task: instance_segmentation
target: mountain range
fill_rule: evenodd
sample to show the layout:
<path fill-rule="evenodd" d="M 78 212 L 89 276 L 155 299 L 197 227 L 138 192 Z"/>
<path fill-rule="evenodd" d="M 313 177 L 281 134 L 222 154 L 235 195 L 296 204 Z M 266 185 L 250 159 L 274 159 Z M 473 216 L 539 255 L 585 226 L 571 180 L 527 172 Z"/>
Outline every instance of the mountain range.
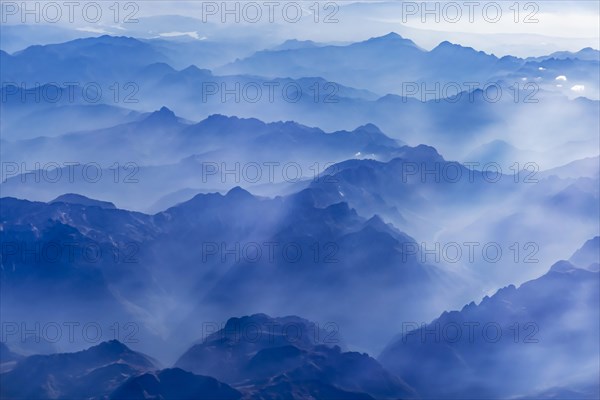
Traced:
<path fill-rule="evenodd" d="M 340 336 L 311 321 L 295 316 L 273 318 L 263 313 L 228 319 L 223 325 L 211 324 L 198 341 L 183 353 L 172 368 L 161 369 L 157 361 L 113 339 L 79 352 L 47 355 L 13 356 L 0 375 L 2 396 L 18 399 L 36 397 L 63 399 L 72 397 L 126 399 L 258 399 L 291 396 L 295 398 L 384 399 L 411 398 L 505 398 L 509 396 L 521 399 L 567 394 L 574 399 L 591 399 L 599 393 L 597 373 L 600 369 L 597 358 L 598 310 L 595 304 L 598 294 L 598 236 L 588 242 L 567 261 L 558 261 L 542 276 L 517 287 L 510 285 L 483 299 L 479 305 L 472 302 L 458 311 L 446 312 L 428 324 L 404 320 L 401 334 L 391 342 L 376 360 L 367 354 L 341 350 L 346 346 Z M 2 344 L 4 360 L 12 352 Z M 502 382 L 496 381 L 499 374 L 508 378 Z M 557 299 L 556 292 L 569 294 Z"/>

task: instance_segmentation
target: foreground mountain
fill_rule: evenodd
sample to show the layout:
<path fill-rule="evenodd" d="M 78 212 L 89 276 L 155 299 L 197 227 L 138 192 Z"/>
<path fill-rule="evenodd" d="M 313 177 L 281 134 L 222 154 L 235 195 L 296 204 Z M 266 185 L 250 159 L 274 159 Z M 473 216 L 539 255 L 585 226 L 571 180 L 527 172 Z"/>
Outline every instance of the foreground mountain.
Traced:
<path fill-rule="evenodd" d="M 407 322 L 404 332 L 384 350 L 379 359 L 385 367 L 402 376 L 425 397 L 448 398 L 505 398 L 515 396 L 530 396 L 543 393 L 569 393 L 570 398 L 587 399 L 598 395 L 598 379 L 600 368 L 598 357 L 600 350 L 597 339 L 599 334 L 599 271 L 593 272 L 565 261 L 558 261 L 545 275 L 516 287 L 512 285 L 501 289 L 490 297 L 486 296 L 478 305 L 472 302 L 459 311 L 444 312 L 439 318 L 427 324 L 419 322 Z M 498 376 L 505 377 L 500 382 Z"/>
<path fill-rule="evenodd" d="M 437 268 L 421 261 L 418 251 L 413 255 L 407 249 L 415 240 L 375 216 L 366 221 L 344 202 L 332 204 L 323 208 L 317 205 L 311 191 L 303 191 L 283 198 L 257 199 L 240 189 L 233 189 L 224 199 L 223 207 L 215 208 L 211 203 L 216 200 L 209 195 L 200 195 L 156 216 L 169 221 L 186 221 L 186 231 L 189 237 L 165 241 L 163 245 L 184 250 L 190 255 L 197 251 L 192 249 L 195 243 L 213 243 L 212 247 L 205 248 L 205 265 L 214 265 L 218 279 L 211 273 L 192 290 L 206 295 L 195 302 L 196 307 L 187 320 L 188 324 L 199 326 L 193 315 L 203 315 L 217 318 L 227 311 L 239 314 L 255 313 L 263 310 L 279 314 L 303 314 L 317 320 L 336 322 L 352 342 L 367 347 L 384 336 L 385 332 L 372 332 L 369 326 L 386 318 L 384 314 L 371 312 L 377 297 L 388 304 L 413 304 L 414 310 L 398 305 L 397 311 L 405 315 L 434 306 L 437 296 L 453 296 L 449 287 L 462 287 L 461 280 L 449 269 Z M 228 224 L 236 229 L 235 237 L 228 233 Z M 207 236 L 206 224 L 212 225 L 211 236 Z M 348 310 L 352 310 L 352 319 L 344 315 Z M 274 304 L 269 296 L 277 296 L 278 302 Z M 347 298 L 342 304 L 338 300 L 340 296 Z M 201 259 L 200 248 L 195 260 Z M 324 309 L 323 304 L 333 305 Z M 240 238 L 233 242 L 232 237 Z"/>
<path fill-rule="evenodd" d="M 242 387 L 252 394 L 251 398 L 271 398 L 276 394 L 281 395 L 285 393 L 300 398 L 371 398 L 402 398 L 414 392 L 399 379 L 383 369 L 376 361 L 367 355 L 354 352 L 342 352 L 339 346 L 339 338 L 311 322 L 297 317 L 273 318 L 263 314 L 249 316 L 230 319 L 222 328 L 208 336 L 200 343 L 190 348 L 177 362 L 175 366 L 201 374 L 211 373 L 219 379 Z"/>
<path fill-rule="evenodd" d="M 382 298 L 400 314 L 413 317 L 424 311 L 433 314 L 439 297 L 453 296 L 453 289 L 464 285 L 452 272 L 422 262 L 418 252 L 407 252 L 407 245 L 416 248 L 414 239 L 376 217 L 365 219 L 343 202 L 319 207 L 310 191 L 274 198 L 257 197 L 240 188 L 234 188 L 224 196 L 218 193 L 198 195 L 186 202 L 154 215 L 64 202 L 45 203 L 6 198 L 1 199 L 3 253 L 1 270 L 3 318 L 20 322 L 26 314 L 30 323 L 45 321 L 93 320 L 109 327 L 117 321 L 136 322 L 145 351 L 167 338 L 171 341 L 161 350 L 168 354 L 184 350 L 177 347 L 197 338 L 194 333 L 203 328 L 198 316 L 215 321 L 228 312 L 247 314 L 262 311 L 279 314 L 302 314 L 323 322 L 335 322 L 353 342 L 365 348 L 378 345 L 389 338 L 390 331 L 371 332 L 370 326 L 390 319 L 385 313 L 373 313 L 372 309 Z M 344 303 L 336 302 L 340 295 L 348 297 Z M 271 302 L 274 294 L 278 296 L 278 302 Z M 323 309 L 323 303 L 336 304 Z"/>
<path fill-rule="evenodd" d="M 151 398 L 168 400 L 197 399 L 213 400 L 218 399 L 229 400 L 241 398 L 241 393 L 227 385 L 209 377 L 196 375 L 179 369 L 169 369 L 159 370 L 156 361 L 143 354 L 133 351 L 118 341 L 112 340 L 75 353 L 62 353 L 47 355 L 35 355 L 20 359 L 9 371 L 0 374 L 0 394 L 2 398 L 19 399 L 98 399 L 139 400 Z"/>
<path fill-rule="evenodd" d="M 0 376 L 2 398 L 21 399 L 71 399 L 75 398 L 128 400 L 157 399 L 171 400 L 196 399 L 216 400 L 251 399 L 304 399 L 308 400 L 331 399 L 395 399 L 415 396 L 415 392 L 400 379 L 387 371 L 375 360 L 364 353 L 342 351 L 337 340 L 313 322 L 294 316 L 272 318 L 263 314 L 228 319 L 226 324 L 206 337 L 202 342 L 191 347 L 180 359 L 175 367 L 160 370 L 151 358 L 131 350 L 116 340 L 108 341 L 80 352 L 30 356 L 19 360 L 14 367 Z"/>
<path fill-rule="evenodd" d="M 331 346 L 342 344 L 338 332 L 328 332 L 314 323 L 298 317 L 292 316 L 280 318 L 273 318 L 263 314 L 256 314 L 239 318 L 231 318 L 222 326 L 217 326 L 218 330 L 208 335 L 199 343 L 191 347 L 180 357 L 174 366 L 200 374 L 212 374 L 219 379 L 230 382 L 236 382 L 243 381 L 248 375 L 261 376 L 265 374 L 265 370 L 269 365 L 269 358 L 258 356 L 262 351 L 266 355 L 268 351 L 279 352 L 289 351 L 289 356 L 293 357 L 322 344 L 327 344 Z M 296 350 L 289 349 L 292 345 Z"/>
<path fill-rule="evenodd" d="M 20 399 L 42 399 L 105 398 L 130 377 L 135 376 L 143 372 L 157 368 L 156 362 L 147 356 L 133 351 L 118 341 L 112 340 L 76 353 L 67 353 L 47 355 L 36 355 L 27 357 L 18 362 L 13 369 L 0 375 L 0 391 L 3 398 Z"/>
<path fill-rule="evenodd" d="M 210 377 L 201 376 L 190 373 L 177 368 L 172 369 L 166 369 L 155 372 L 149 372 L 142 375 L 131 378 L 113 392 L 110 398 L 116 400 L 139 400 L 148 399 L 175 400 L 235 400 L 241 398 L 242 394 L 229 386 Z"/>

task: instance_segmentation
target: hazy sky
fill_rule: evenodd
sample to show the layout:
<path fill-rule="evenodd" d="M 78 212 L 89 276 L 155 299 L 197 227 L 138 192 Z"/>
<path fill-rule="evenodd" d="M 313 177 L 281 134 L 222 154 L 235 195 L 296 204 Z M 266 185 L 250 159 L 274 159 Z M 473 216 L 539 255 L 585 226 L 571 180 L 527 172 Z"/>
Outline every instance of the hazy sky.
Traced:
<path fill-rule="evenodd" d="M 600 48 L 600 1 L 430 1 L 426 2 L 398 1 L 270 1 L 122 1 L 117 8 L 112 1 L 80 2 L 70 10 L 63 2 L 25 2 L 28 13 L 21 8 L 22 1 L 2 1 L 2 22 L 6 24 L 36 24 L 36 15 L 40 24 L 78 30 L 84 35 L 105 33 L 148 37 L 186 35 L 197 40 L 214 39 L 235 34 L 265 35 L 276 41 L 296 38 L 327 42 L 341 42 L 358 41 L 393 31 L 411 39 L 428 50 L 445 39 L 499 55 L 536 56 L 559 50 L 576 51 L 584 47 Z M 146 18 L 173 15 L 195 18 L 184 24 L 175 19 Z"/>

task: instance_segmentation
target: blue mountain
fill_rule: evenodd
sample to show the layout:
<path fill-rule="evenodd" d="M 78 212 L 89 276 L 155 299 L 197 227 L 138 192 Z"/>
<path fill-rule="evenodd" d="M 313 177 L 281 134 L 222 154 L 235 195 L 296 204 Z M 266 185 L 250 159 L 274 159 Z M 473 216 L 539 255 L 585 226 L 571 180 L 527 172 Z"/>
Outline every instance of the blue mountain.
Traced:
<path fill-rule="evenodd" d="M 599 309 L 598 305 L 599 287 L 598 271 L 585 270 L 566 261 L 559 261 L 553 265 L 547 273 L 518 287 L 511 285 L 501 289 L 491 296 L 487 296 L 478 304 L 470 303 L 461 310 L 446 312 L 428 324 L 407 323 L 406 330 L 387 346 L 379 357 L 380 362 L 387 368 L 403 377 L 424 396 L 440 398 L 505 398 L 511 396 L 531 396 L 561 386 L 563 394 L 571 387 L 574 399 L 592 398 L 598 389 L 598 332 Z M 577 395 L 577 388 L 588 388 Z M 497 380 L 501 374 L 505 379 Z"/>
<path fill-rule="evenodd" d="M 168 400 L 233 400 L 241 398 L 242 393 L 215 379 L 210 377 L 196 375 L 186 371 L 176 368 L 171 369 L 166 369 L 155 372 L 150 372 L 130 378 L 112 393 L 110 399 L 120 400 L 124 399 L 133 400 L 153 398 Z"/>
<path fill-rule="evenodd" d="M 372 38 L 365 41 L 343 46 L 306 47 L 274 51 L 270 50 L 258 52 L 247 58 L 233 62 L 217 70 L 224 73 L 235 74 L 245 73 L 272 77 L 293 76 L 320 76 L 344 84 L 371 90 L 381 94 L 390 93 L 402 94 L 402 82 L 448 82 L 452 81 L 467 82 L 466 77 L 470 77 L 471 81 L 484 81 L 496 75 L 500 75 L 518 69 L 522 62 L 518 59 L 500 61 L 497 57 L 447 42 L 442 43 L 430 52 L 421 49 L 412 41 L 392 32 L 384 36 Z M 456 69 L 447 67 L 456 64 Z M 342 64 L 345 68 L 336 68 Z"/>
<path fill-rule="evenodd" d="M 50 204 L 54 203 L 58 203 L 79 204 L 87 207 L 94 206 L 107 209 L 117 209 L 113 203 L 91 199 L 81 195 L 70 193 L 68 194 L 64 194 L 49 202 Z"/>
<path fill-rule="evenodd" d="M 20 360 L 10 371 L 0 374 L 0 392 L 3 398 L 26 399 L 57 399 L 90 398 L 99 399 L 107 396 L 130 377 L 138 375 L 143 372 L 157 368 L 156 362 L 147 356 L 132 350 L 118 341 L 114 340 L 97 345 L 76 353 L 61 353 L 49 355 L 33 355 Z"/>
<path fill-rule="evenodd" d="M 413 390 L 402 381 L 385 370 L 373 359 L 367 355 L 354 352 L 343 352 L 336 341 L 326 346 L 329 335 L 316 324 L 294 316 L 273 319 L 263 313 L 239 318 L 230 318 L 223 327 L 192 347 L 177 361 L 176 366 L 198 373 L 211 372 L 221 380 L 239 385 L 261 397 L 281 393 L 298 396 L 303 392 L 313 392 L 316 398 L 320 397 L 315 390 L 316 385 L 323 394 L 339 392 L 335 398 L 355 398 L 359 393 L 377 398 L 396 398 L 414 394 Z"/>
<path fill-rule="evenodd" d="M 453 274 L 421 262 L 418 253 L 409 254 L 405 248 L 415 240 L 375 217 L 368 220 L 360 216 L 344 202 L 321 208 L 317 205 L 311 190 L 284 197 L 268 198 L 257 197 L 240 188 L 234 188 L 226 194 L 200 194 L 188 201 L 154 215 L 88 205 L 65 202 L 42 203 L 6 198 L 1 199 L 4 228 L 0 233 L 3 242 L 15 244 L 15 249 L 5 247 L 0 273 L 6 317 L 16 318 L 23 314 L 46 321 L 68 305 L 71 318 L 95 317 L 99 322 L 107 319 L 105 310 L 112 309 L 110 317 L 137 320 L 147 313 L 162 313 L 165 300 L 188 304 L 188 312 L 172 312 L 139 325 L 142 333 L 147 339 L 144 344 L 151 346 L 156 337 L 152 330 L 154 323 L 165 328 L 175 347 L 192 339 L 194 329 L 200 329 L 196 315 L 211 315 L 215 318 L 227 311 L 245 313 L 259 309 L 276 314 L 308 314 L 337 322 L 348 331 L 348 338 L 368 348 L 389 335 L 385 330 L 370 336 L 362 336 L 369 324 L 386 318 L 369 311 L 378 301 L 370 294 L 374 287 L 391 302 L 400 304 L 410 301 L 411 307 L 401 307 L 409 316 L 435 306 L 435 299 Z M 59 258 L 23 256 L 21 249 L 43 249 L 50 243 L 64 247 L 75 242 L 74 252 L 62 251 Z M 353 299 L 336 309 L 324 310 L 321 302 L 333 302 L 341 293 Z M 227 255 L 214 249 L 258 248 L 259 254 L 243 252 Z M 87 252 L 91 247 L 100 249 L 102 255 L 91 260 Z M 259 293 L 278 293 L 280 303 L 273 304 L 268 296 Z M 340 316 L 351 309 L 356 319 L 342 321 Z M 263 243 L 273 243 L 272 254 Z M 186 329 L 171 328 L 184 325 Z"/>

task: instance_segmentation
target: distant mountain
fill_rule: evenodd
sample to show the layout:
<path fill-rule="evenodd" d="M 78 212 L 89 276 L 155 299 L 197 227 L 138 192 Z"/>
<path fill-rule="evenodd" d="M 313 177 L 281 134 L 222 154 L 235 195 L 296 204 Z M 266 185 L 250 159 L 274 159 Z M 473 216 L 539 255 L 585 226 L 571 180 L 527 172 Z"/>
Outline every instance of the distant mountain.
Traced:
<path fill-rule="evenodd" d="M 143 354 L 133 351 L 118 341 L 112 340 L 76 353 L 69 353 L 46 355 L 36 355 L 25 358 L 17 363 L 13 369 L 0 375 L 0 391 L 3 398 L 22 399 L 41 399 L 104 398 L 130 377 L 137 375 L 143 372 L 157 368 L 155 361 Z"/>
<path fill-rule="evenodd" d="M 307 170 L 308 166 L 317 163 L 328 163 L 356 157 L 388 158 L 403 142 L 389 138 L 373 124 L 368 124 L 349 131 L 325 132 L 318 128 L 311 128 L 291 121 L 266 123 L 253 118 L 246 119 L 221 115 L 212 115 L 199 123 L 193 124 L 178 117 L 166 106 L 157 111 L 141 115 L 136 121 L 107 128 L 64 135 L 53 138 L 42 137 L 9 143 L 3 146 L 2 153 L 13 160 L 35 163 L 68 161 L 105 163 L 107 167 L 117 162 L 124 163 L 130 162 L 149 165 L 173 163 L 193 155 L 201 155 L 210 162 L 218 161 L 217 168 L 223 163 L 275 161 L 282 163 L 291 162 L 306 165 L 305 174 L 315 174 Z M 240 144 L 240 148 L 232 149 L 230 145 L 232 141 Z M 278 148 L 278 155 L 273 155 L 271 149 Z M 118 148 L 114 148 L 114 143 L 119 143 Z"/>
<path fill-rule="evenodd" d="M 600 264 L 600 236 L 597 236 L 587 241 L 580 249 L 579 249 L 573 254 L 569 260 L 572 263 L 582 268 L 585 268 L 598 270 L 598 264 Z"/>
<path fill-rule="evenodd" d="M 599 273 L 578 268 L 566 261 L 559 261 L 545 275 L 525 283 L 518 288 L 512 285 L 501 289 L 491 297 L 486 296 L 480 304 L 470 303 L 459 311 L 444 312 L 440 317 L 428 324 L 408 322 L 403 333 L 386 348 L 379 358 L 383 365 L 401 376 L 425 397 L 448 398 L 504 398 L 528 394 L 558 386 L 564 387 L 586 385 L 597 388 L 600 369 L 597 356 L 600 350 L 597 339 L 599 334 Z M 571 398 L 591 398 L 589 392 L 578 395 Z M 505 377 L 498 381 L 500 375 Z"/>
<path fill-rule="evenodd" d="M 380 213 L 413 233 L 415 228 L 420 234 L 443 221 L 449 210 L 462 204 L 462 198 L 467 195 L 470 200 L 484 203 L 493 199 L 499 192 L 507 193 L 519 191 L 520 187 L 516 186 L 510 177 L 495 176 L 493 184 L 485 173 L 475 167 L 468 167 L 455 161 L 446 161 L 433 147 L 422 145 L 415 147 L 403 146 L 394 153 L 394 158 L 387 162 L 371 160 L 349 160 L 333 165 L 323 173 L 324 179 L 316 180 L 310 183 L 309 189 L 314 191 L 317 200 L 326 205 L 342 200 L 348 202 L 362 214 L 369 215 Z M 405 220 L 410 215 L 410 220 Z"/>
<path fill-rule="evenodd" d="M 281 44 L 270 49 L 271 51 L 294 50 L 303 48 L 307 48 L 320 47 L 324 45 L 313 41 L 309 40 L 303 40 L 291 39 L 287 40 Z"/>
<path fill-rule="evenodd" d="M 600 189 L 598 186 L 598 178 L 594 179 L 588 178 L 581 178 L 573 180 L 571 184 L 547 198 L 544 203 L 547 207 L 559 212 L 568 213 L 574 217 L 595 219 L 600 216 Z"/>
<path fill-rule="evenodd" d="M 60 203 L 79 204 L 88 207 L 93 206 L 108 209 L 117 209 L 113 203 L 88 198 L 84 196 L 76 194 L 70 193 L 68 194 L 64 194 L 49 202 L 49 204 L 56 203 Z"/>
<path fill-rule="evenodd" d="M 571 91 L 573 84 L 565 85 L 559 96 L 556 92 L 556 76 L 551 72 L 541 82 L 535 81 L 526 88 L 521 79 L 525 76 L 523 72 L 498 82 L 480 81 L 474 90 L 465 86 L 453 87 L 433 84 L 423 87 L 418 83 L 413 95 L 388 95 L 378 98 L 371 93 L 349 88 L 334 78 L 272 79 L 273 84 L 277 84 L 272 102 L 266 89 L 269 79 L 253 77 L 213 77 L 215 95 L 209 95 L 197 89 L 204 82 L 183 84 L 171 89 L 158 85 L 155 92 L 172 94 L 167 104 L 162 97 L 150 93 L 143 96 L 145 100 L 152 99 L 150 108 L 157 108 L 165 104 L 187 119 L 198 120 L 216 113 L 271 121 L 292 120 L 307 126 L 317 126 L 327 131 L 348 130 L 371 123 L 377 126 L 390 137 L 411 144 L 434 144 L 439 151 L 458 160 L 482 144 L 501 139 L 520 149 L 538 151 L 527 138 L 535 138 L 547 148 L 557 149 L 541 159 L 527 160 L 537 162 L 545 168 L 557 166 L 586 157 L 597 156 L 598 138 L 592 134 L 599 123 L 598 102 L 581 98 L 570 100 L 574 97 L 585 96 L 594 100 L 594 82 L 582 83 L 590 90 L 582 93 Z M 547 136 L 548 129 L 557 127 L 570 131 L 568 138 L 562 135 Z M 254 97 L 241 94 L 243 86 L 256 92 L 256 84 L 259 88 L 259 101 L 254 102 Z M 240 94 L 237 98 L 233 95 L 223 96 L 223 88 L 230 88 Z M 581 67 L 593 74 L 599 67 Z M 393 86 L 387 81 L 385 93 L 392 92 Z M 523 121 L 540 120 L 544 124 L 530 124 Z M 294 93 L 303 94 L 295 101 Z M 290 94 L 282 93 L 285 86 Z M 565 145 L 567 141 L 572 142 L 568 149 Z M 568 122 L 575 120 L 581 123 L 575 124 Z M 239 90 L 235 89 L 237 81 Z"/>
<path fill-rule="evenodd" d="M 561 178 L 571 178 L 576 179 L 581 177 L 594 178 L 598 178 L 600 175 L 600 155 L 595 157 L 590 157 L 574 161 L 565 165 L 541 172 L 540 175 L 544 177 L 549 177 L 555 175 Z"/>
<path fill-rule="evenodd" d="M 167 57 L 142 57 L 127 70 L 106 69 L 119 77 L 100 82 L 103 92 L 100 104 L 150 111 L 165 106 L 188 120 L 200 120 L 217 113 L 269 121 L 290 120 L 329 131 L 348 130 L 371 122 L 392 137 L 412 144 L 433 143 L 446 155 L 458 159 L 481 144 L 501 138 L 518 148 L 528 149 L 531 145 L 522 138 L 536 138 L 554 148 L 564 147 L 564 136 L 548 137 L 547 132 L 551 127 L 570 131 L 569 139 L 581 143 L 565 152 L 550 155 L 554 166 L 595 155 L 592 149 L 597 148 L 598 104 L 584 99 L 568 101 L 580 97 L 598 99 L 598 62 L 575 59 L 527 61 L 512 57 L 499 58 L 445 41 L 429 52 L 420 49 L 411 41 L 394 34 L 344 46 L 326 46 L 262 52 L 229 65 L 226 69 L 240 66 L 240 73 L 207 70 L 202 63 L 176 65 Z M 112 125 L 131 119 L 112 117 L 110 124 L 93 115 L 86 121 L 78 107 L 72 110 L 49 103 L 47 97 L 56 92 L 48 88 L 50 95 L 32 89 L 24 103 L 15 82 L 24 81 L 20 78 L 8 84 L 6 116 L 3 120 L 4 139 L 40 135 L 53 136 L 64 130 L 72 131 Z M 164 50 L 156 50 L 159 44 L 127 38 L 104 36 L 55 45 L 42 51 L 73 52 L 73 48 L 86 48 L 94 42 L 113 48 L 116 54 L 130 46 L 147 46 L 161 54 Z M 87 61 L 72 66 L 68 73 L 82 86 L 76 88 L 74 106 L 79 106 L 86 77 L 95 66 L 88 68 Z M 42 79 L 46 72 L 37 70 L 40 62 L 22 60 L 29 68 L 15 68 L 14 74 L 35 75 L 40 84 L 66 81 Z M 158 40 L 163 46 L 175 48 L 177 54 L 187 53 L 187 42 Z M 27 126 L 27 117 L 46 123 L 35 124 L 33 130 Z M 25 57 L 19 54 L 2 56 L 9 65 L 13 58 Z M 113 86 L 115 81 L 120 83 L 118 97 Z M 477 89 L 467 86 L 466 82 L 478 82 Z M 75 122 L 71 128 L 65 123 L 70 117 Z M 63 87 L 62 106 L 68 89 Z M 526 124 L 532 120 L 545 122 L 541 124 Z M 461 68 L 449 69 L 441 66 L 454 65 Z M 39 104 L 33 101 L 36 95 L 42 98 Z M 496 99 L 498 86 L 502 92 Z M 61 114 L 53 116 L 54 109 Z M 135 85 L 124 87 L 132 81 Z"/>
<path fill-rule="evenodd" d="M 370 158 L 386 160 L 393 156 L 402 143 L 387 136 L 373 124 L 367 124 L 350 131 L 325 132 L 318 128 L 311 128 L 291 121 L 266 123 L 259 120 L 213 115 L 198 123 L 193 124 L 178 117 L 168 108 L 164 107 L 152 113 L 143 114 L 133 122 L 91 131 L 66 134 L 53 138 L 41 137 L 13 142 L 3 142 L 0 154 L 6 162 L 12 162 L 28 171 L 23 174 L 9 175 L 7 168 L 2 178 L 7 182 L 0 183 L 4 195 L 46 201 L 68 192 L 75 192 L 91 198 L 103 198 L 123 207 L 145 211 L 163 196 L 187 188 L 227 190 L 239 185 L 249 188 L 256 185 L 274 185 L 282 182 L 295 183 L 302 180 L 313 179 L 333 163 L 351 158 Z M 58 178 L 43 179 L 46 175 Z"/>
<path fill-rule="evenodd" d="M 427 95 L 437 98 L 447 98 L 456 93 L 456 87 L 465 91 L 468 82 L 477 83 L 480 88 L 503 81 L 507 91 L 536 88 L 577 96 L 572 90 L 573 85 L 579 85 L 579 90 L 584 90 L 583 96 L 599 99 L 597 74 L 599 59 L 597 51 L 589 48 L 576 53 L 561 52 L 545 57 L 522 59 L 510 56 L 500 58 L 471 48 L 444 41 L 430 51 L 421 50 L 413 42 L 394 33 L 348 45 L 289 48 L 261 51 L 217 69 L 218 73 L 263 75 L 271 77 L 290 76 L 296 78 L 303 76 L 320 76 L 342 84 L 370 90 L 382 95 L 389 93 L 404 96 L 413 96 L 424 101 Z M 560 87 L 555 79 L 560 76 L 568 76 L 568 82 Z M 341 64 L 344 68 L 333 68 Z"/>
<path fill-rule="evenodd" d="M 537 160 L 544 160 L 544 155 L 536 152 L 519 149 L 503 140 L 498 139 L 484 144 L 473 150 L 461 158 L 466 162 L 476 162 L 483 164 L 497 163 L 501 166 L 503 170 L 510 171 L 511 166 L 513 169 L 516 162 L 522 165 L 535 162 Z"/>
<path fill-rule="evenodd" d="M 153 34 L 154 38 L 139 39 L 143 42 L 150 45 L 169 60 L 169 64 L 178 69 L 192 65 L 196 65 L 202 68 L 215 68 L 241 57 L 245 57 L 262 48 L 263 42 L 255 40 L 247 35 L 243 40 L 239 35 L 232 38 L 220 38 L 210 35 L 199 40 L 190 38 L 181 40 L 177 38 L 164 36 L 157 39 Z M 198 19 L 189 18 L 187 22 L 190 26 L 190 31 L 197 31 L 200 26 L 206 26 L 211 24 Z M 140 18 L 140 23 L 130 25 L 141 25 L 154 19 L 167 19 L 167 16 L 155 16 L 157 17 Z M 180 21 L 170 27 L 176 26 L 180 29 Z M 177 16 L 170 16 L 176 19 Z"/>
<path fill-rule="evenodd" d="M 560 93 L 570 98 L 585 97 L 592 99 L 599 99 L 599 92 L 598 85 L 600 81 L 597 72 L 600 67 L 600 58 L 596 56 L 579 58 L 574 55 L 570 57 L 559 56 L 558 58 L 550 57 L 526 62 L 517 70 L 511 73 L 506 74 L 504 79 L 515 84 L 521 79 L 524 88 L 527 82 L 531 93 L 531 88 L 536 88 L 541 91 L 544 90 Z"/>
<path fill-rule="evenodd" d="M 82 95 L 82 87 L 78 86 L 70 89 L 66 87 L 51 84 L 25 90 L 12 85 L 7 85 L 0 88 L 0 95 L 4 99 L 0 105 L 0 109 L 4 115 L 1 124 L 3 139 L 8 140 L 17 140 L 28 139 L 40 136 L 52 137 L 71 132 L 104 128 L 136 120 L 139 116 L 137 112 L 123 107 L 131 104 L 93 104 Z M 72 89 L 72 98 L 68 92 Z"/>
<path fill-rule="evenodd" d="M 99 37 L 84 38 L 58 44 L 40 45 L 34 45 L 8 56 L 0 57 L 4 82 L 16 82 L 25 84 L 29 87 L 34 87 L 36 83 L 63 82 L 81 82 L 101 84 L 107 84 L 106 90 L 111 83 L 120 82 L 124 79 L 130 79 L 135 81 L 135 75 L 131 72 L 151 63 L 170 61 L 167 57 L 151 45 L 130 37 L 120 37 L 104 35 Z M 40 70 L 39 65 L 45 66 Z"/>
<path fill-rule="evenodd" d="M 556 59 L 576 59 L 590 61 L 600 61 L 600 51 L 597 50 L 590 47 L 586 47 L 576 52 L 562 51 L 555 52 L 547 56 L 537 57 L 534 59 L 539 60 L 545 60 L 553 58 Z"/>
<path fill-rule="evenodd" d="M 403 95 L 403 83 L 428 81 L 447 82 L 485 81 L 493 77 L 519 68 L 522 62 L 518 59 L 500 60 L 494 56 L 465 47 L 444 42 L 428 53 L 413 42 L 395 33 L 391 34 L 344 46 L 305 47 L 275 51 L 262 51 L 242 60 L 238 60 L 219 69 L 219 73 L 236 74 L 244 73 L 274 77 L 290 76 L 294 77 L 309 76 L 320 76 L 343 84 L 371 90 L 381 94 L 392 93 Z M 455 68 L 447 68 L 448 65 L 458 66 Z M 336 68 L 342 64 L 345 68 Z"/>
<path fill-rule="evenodd" d="M 172 207 L 176 205 L 184 202 L 197 195 L 201 193 L 214 193 L 219 191 L 212 188 L 207 190 L 196 189 L 188 188 L 184 188 L 168 194 L 162 197 L 158 200 L 149 208 L 149 213 L 157 213 L 161 211 Z"/>
<path fill-rule="evenodd" d="M 33 45 L 43 45 L 68 41 L 88 36 L 92 37 L 101 36 L 97 33 L 81 31 L 59 26 L 56 26 L 60 24 L 23 24 L 19 23 L 13 24 L 8 23 L 3 25 L 3 36 L 1 46 L 2 50 L 9 53 L 13 53 L 24 49 Z"/>

